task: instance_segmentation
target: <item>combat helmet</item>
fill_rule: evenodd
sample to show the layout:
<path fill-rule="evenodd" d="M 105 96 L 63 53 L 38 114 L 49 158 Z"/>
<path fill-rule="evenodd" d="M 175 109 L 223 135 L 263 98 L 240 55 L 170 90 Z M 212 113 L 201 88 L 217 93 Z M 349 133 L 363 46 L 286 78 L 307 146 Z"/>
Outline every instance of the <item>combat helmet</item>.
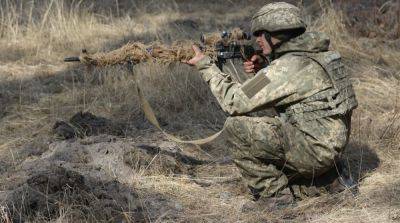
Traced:
<path fill-rule="evenodd" d="M 277 2 L 275 3 L 271 3 L 264 6 L 254 15 L 252 19 L 251 32 L 254 34 L 261 31 L 266 31 L 272 33 L 289 30 L 297 30 L 302 33 L 304 33 L 306 29 L 306 25 L 301 17 L 301 13 L 299 8 L 291 4 L 284 2 Z"/>

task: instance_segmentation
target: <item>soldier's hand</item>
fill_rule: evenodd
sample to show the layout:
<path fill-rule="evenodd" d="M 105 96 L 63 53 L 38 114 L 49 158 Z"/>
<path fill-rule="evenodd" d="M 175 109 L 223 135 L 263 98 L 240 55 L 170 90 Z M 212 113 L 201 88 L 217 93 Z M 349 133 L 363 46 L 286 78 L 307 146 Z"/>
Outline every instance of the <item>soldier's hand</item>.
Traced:
<path fill-rule="evenodd" d="M 247 61 L 243 63 L 244 69 L 245 72 L 249 74 L 253 74 L 258 72 L 262 67 L 263 62 L 264 62 L 262 57 L 258 55 L 253 55 L 250 60 Z"/>
<path fill-rule="evenodd" d="M 193 66 L 194 65 L 195 65 L 206 56 L 204 54 L 197 45 L 192 45 L 192 48 L 195 54 L 195 56 L 191 59 L 187 61 L 182 61 L 182 62 Z"/>

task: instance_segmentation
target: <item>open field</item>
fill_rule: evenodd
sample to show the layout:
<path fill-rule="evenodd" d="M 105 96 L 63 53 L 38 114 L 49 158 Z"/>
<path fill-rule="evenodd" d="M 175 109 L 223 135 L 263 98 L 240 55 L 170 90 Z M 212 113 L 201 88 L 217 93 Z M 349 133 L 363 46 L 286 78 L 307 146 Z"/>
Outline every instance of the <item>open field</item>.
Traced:
<path fill-rule="evenodd" d="M 205 137 L 221 129 L 226 117 L 206 85 L 198 76 L 197 71 L 183 64 L 162 65 L 156 64 L 139 64 L 131 72 L 124 66 L 90 70 L 79 64 L 66 64 L 61 61 L 64 57 L 78 55 L 83 47 L 90 52 L 108 51 L 119 47 L 130 41 L 152 42 L 157 41 L 169 43 L 177 38 L 197 40 L 202 32 L 212 32 L 239 27 L 249 30 L 251 14 L 267 1 L 258 0 L 198 1 L 184 0 L 162 1 L 104 0 L 93 1 L 41 0 L 0 0 L 0 222 L 9 222 L 201 222 L 400 222 L 400 96 L 400 5 L 395 1 L 336 1 L 331 5 L 316 1 L 302 1 L 305 16 L 310 30 L 326 32 L 331 38 L 331 48 L 339 51 L 343 56 L 356 91 L 359 106 L 353 115 L 351 139 L 345 155 L 350 165 L 353 177 L 359 181 L 360 194 L 354 197 L 347 192 L 302 200 L 291 206 L 270 210 L 264 207 L 249 209 L 244 208 L 250 199 L 231 160 L 223 137 L 202 147 L 172 143 L 148 122 L 141 111 L 135 89 L 135 82 L 140 85 L 165 129 L 175 135 L 189 139 Z M 68 120 L 73 116 L 79 120 L 94 120 L 107 126 L 84 138 L 61 140 L 54 135 L 53 125 L 63 120 Z M 82 111 L 104 118 L 100 120 L 87 114 L 74 115 Z"/>

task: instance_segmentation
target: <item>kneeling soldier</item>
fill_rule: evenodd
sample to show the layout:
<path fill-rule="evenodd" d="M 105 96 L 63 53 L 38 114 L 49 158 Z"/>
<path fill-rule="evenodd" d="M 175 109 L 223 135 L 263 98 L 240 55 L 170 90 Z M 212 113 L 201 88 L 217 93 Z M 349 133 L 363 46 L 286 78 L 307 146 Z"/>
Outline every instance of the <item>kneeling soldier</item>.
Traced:
<path fill-rule="evenodd" d="M 245 62 L 244 68 L 247 73 L 257 72 L 254 77 L 241 84 L 233 81 L 230 75 L 224 73 L 195 46 L 196 56 L 186 63 L 197 67 L 224 111 L 231 114 L 225 124 L 225 129 L 233 145 L 232 154 L 235 163 L 256 199 L 260 197 L 270 197 L 276 194 L 298 179 L 314 179 L 335 167 L 335 161 L 343 151 L 349 139 L 351 117 L 352 111 L 357 105 L 355 95 L 339 54 L 329 50 L 330 39 L 322 33 L 306 32 L 306 26 L 301 18 L 299 9 L 291 4 L 281 2 L 264 5 L 252 18 L 252 32 L 266 57 L 270 58 L 270 63 L 266 68 L 259 67 L 260 56 L 254 55 L 250 62 Z M 261 111 L 272 107 L 278 112 L 274 117 L 263 116 Z"/>

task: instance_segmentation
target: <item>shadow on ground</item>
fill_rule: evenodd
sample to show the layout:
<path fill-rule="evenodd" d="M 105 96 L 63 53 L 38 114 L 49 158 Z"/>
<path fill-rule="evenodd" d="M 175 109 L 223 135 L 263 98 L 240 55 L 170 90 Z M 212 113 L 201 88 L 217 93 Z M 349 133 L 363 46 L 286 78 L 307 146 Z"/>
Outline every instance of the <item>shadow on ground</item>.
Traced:
<path fill-rule="evenodd" d="M 369 173 L 373 171 L 378 168 L 380 164 L 380 160 L 375 150 L 364 143 L 355 141 L 351 141 L 348 145 L 342 157 L 343 162 L 345 163 L 351 176 L 355 181 L 359 182 Z"/>

